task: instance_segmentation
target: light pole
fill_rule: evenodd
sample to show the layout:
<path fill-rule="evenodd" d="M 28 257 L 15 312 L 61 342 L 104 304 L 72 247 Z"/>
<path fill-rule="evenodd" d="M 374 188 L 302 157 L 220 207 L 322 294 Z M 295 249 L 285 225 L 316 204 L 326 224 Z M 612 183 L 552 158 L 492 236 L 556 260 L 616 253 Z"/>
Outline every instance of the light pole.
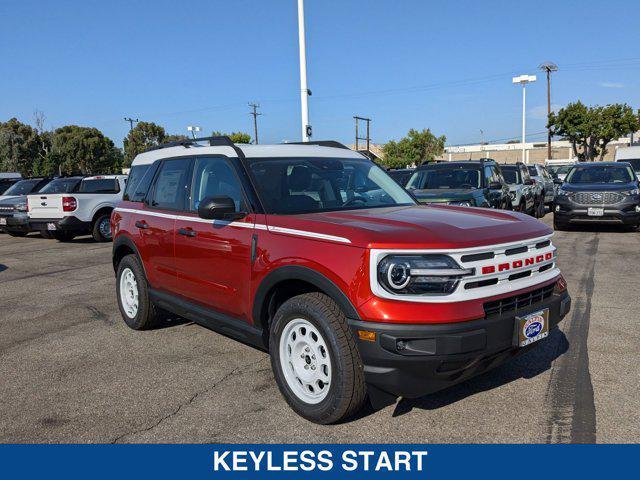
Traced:
<path fill-rule="evenodd" d="M 548 118 L 551 112 L 551 73 L 558 70 L 558 66 L 552 62 L 545 62 L 539 66 L 539 69 L 546 72 L 547 82 L 547 107 L 548 112 L 547 121 L 548 123 Z M 551 131 L 549 127 L 547 127 L 548 132 L 547 153 L 547 159 L 552 159 L 551 142 Z"/>
<path fill-rule="evenodd" d="M 308 88 L 307 83 L 306 60 L 306 47 L 305 36 L 304 13 L 304 0 L 298 0 L 298 15 L 299 37 L 300 84 L 302 136 L 302 141 L 308 142 L 312 134 L 312 129 L 309 123 L 308 98 L 311 93 Z"/>
<path fill-rule="evenodd" d="M 194 140 L 196 137 L 196 132 L 200 132 L 201 131 L 201 127 L 197 126 L 188 126 L 187 129 L 191 133 Z"/>
<path fill-rule="evenodd" d="M 529 83 L 535 82 L 537 78 L 535 75 L 521 75 L 512 79 L 513 84 L 522 84 L 522 160 L 524 163 L 528 163 L 528 159 L 526 157 L 525 145 L 526 139 L 526 84 Z"/>

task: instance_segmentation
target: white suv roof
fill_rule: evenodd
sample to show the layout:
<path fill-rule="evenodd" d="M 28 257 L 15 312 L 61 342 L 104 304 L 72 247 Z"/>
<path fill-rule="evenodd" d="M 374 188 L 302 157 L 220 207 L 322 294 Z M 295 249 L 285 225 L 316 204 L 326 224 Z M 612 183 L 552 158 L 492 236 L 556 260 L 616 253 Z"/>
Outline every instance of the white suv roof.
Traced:
<path fill-rule="evenodd" d="M 110 179 L 119 179 L 124 178 L 125 180 L 128 176 L 127 175 L 117 174 L 110 174 L 108 175 L 99 175 L 91 176 L 83 178 L 83 180 L 91 180 Z"/>
<path fill-rule="evenodd" d="M 237 144 L 236 146 L 241 149 L 246 158 L 303 157 L 322 157 L 345 158 L 364 159 L 363 155 L 350 149 L 313 145 L 288 144 L 266 145 Z M 190 144 L 186 146 L 177 146 L 160 148 L 139 154 L 135 158 L 132 163 L 132 167 L 140 165 L 150 164 L 159 159 L 174 157 L 196 155 L 224 155 L 230 157 L 237 157 L 235 150 L 230 146 L 204 146 L 197 144 Z"/>

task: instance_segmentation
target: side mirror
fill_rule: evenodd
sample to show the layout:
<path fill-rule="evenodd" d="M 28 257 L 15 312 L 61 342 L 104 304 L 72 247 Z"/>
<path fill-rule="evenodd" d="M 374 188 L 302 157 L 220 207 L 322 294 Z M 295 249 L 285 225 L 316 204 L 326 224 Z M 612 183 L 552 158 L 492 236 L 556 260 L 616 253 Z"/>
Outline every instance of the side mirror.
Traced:
<path fill-rule="evenodd" d="M 530 185 L 528 186 L 534 185 L 534 183 L 532 179 L 528 179 L 524 181 L 525 185 Z"/>
<path fill-rule="evenodd" d="M 491 190 L 497 190 L 502 189 L 502 183 L 498 182 L 490 182 L 488 188 Z"/>
<path fill-rule="evenodd" d="M 562 185 L 564 183 L 561 179 L 557 178 L 554 178 L 553 181 L 554 184 L 558 185 Z"/>
<path fill-rule="evenodd" d="M 198 209 L 198 214 L 200 218 L 211 220 L 229 220 L 241 218 L 245 216 L 245 214 L 241 212 L 236 212 L 235 202 L 229 196 L 212 196 L 210 197 L 205 197 L 200 203 Z"/>

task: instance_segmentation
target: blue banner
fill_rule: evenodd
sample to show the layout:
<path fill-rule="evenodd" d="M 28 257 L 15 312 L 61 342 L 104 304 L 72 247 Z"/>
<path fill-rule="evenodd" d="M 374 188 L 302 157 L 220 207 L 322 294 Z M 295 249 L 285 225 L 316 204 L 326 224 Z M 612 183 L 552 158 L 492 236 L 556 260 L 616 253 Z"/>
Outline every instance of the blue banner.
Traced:
<path fill-rule="evenodd" d="M 275 479 L 390 478 L 443 479 L 484 477 L 499 480 L 595 478 L 627 471 L 632 478 L 637 478 L 637 459 L 640 453 L 640 447 L 635 445 L 363 445 L 233 445 L 0 445 L 0 478 L 122 479 L 127 478 L 188 479 L 239 479 L 270 478 Z"/>

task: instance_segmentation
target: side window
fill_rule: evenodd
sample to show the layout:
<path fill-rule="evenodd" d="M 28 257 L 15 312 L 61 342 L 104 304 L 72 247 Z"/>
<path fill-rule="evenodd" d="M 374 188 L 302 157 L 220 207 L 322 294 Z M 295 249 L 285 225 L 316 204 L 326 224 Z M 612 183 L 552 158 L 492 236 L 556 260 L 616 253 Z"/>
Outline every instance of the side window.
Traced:
<path fill-rule="evenodd" d="M 488 187 L 492 180 L 493 172 L 492 173 L 492 168 L 489 166 L 485 166 L 484 169 L 484 180 L 485 187 Z"/>
<path fill-rule="evenodd" d="M 495 180 L 494 181 L 505 183 L 502 173 L 501 168 L 497 165 L 493 167 L 494 178 Z"/>
<path fill-rule="evenodd" d="M 236 211 L 241 211 L 246 210 L 241 184 L 232 166 L 226 158 L 214 157 L 207 158 L 197 158 L 195 162 L 192 185 L 190 207 L 192 211 L 197 211 L 199 205 L 202 200 L 207 197 L 218 196 L 227 196 L 233 199 L 236 207 Z"/>
<path fill-rule="evenodd" d="M 527 168 L 523 166 L 520 167 L 520 168 L 524 183 L 525 182 L 531 179 L 530 178 L 529 172 Z"/>
<path fill-rule="evenodd" d="M 186 191 L 189 182 L 187 177 L 191 161 L 189 158 L 182 158 L 164 161 L 157 176 L 153 189 L 150 204 L 153 208 L 173 210 L 184 210 Z"/>
<path fill-rule="evenodd" d="M 139 202 L 143 202 L 152 181 L 159 162 L 153 164 L 141 165 L 132 167 L 126 182 L 125 192 L 123 198 L 126 201 Z"/>

